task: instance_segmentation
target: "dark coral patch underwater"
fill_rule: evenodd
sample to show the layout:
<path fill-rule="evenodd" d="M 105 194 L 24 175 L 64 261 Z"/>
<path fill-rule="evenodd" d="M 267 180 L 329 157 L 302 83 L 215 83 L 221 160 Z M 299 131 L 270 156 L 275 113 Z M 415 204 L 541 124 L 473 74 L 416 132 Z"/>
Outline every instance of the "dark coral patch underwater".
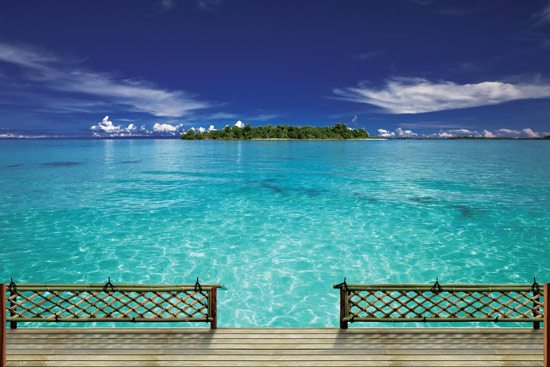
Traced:
<path fill-rule="evenodd" d="M 53 161 L 55 162 L 49 162 L 43 163 L 41 164 L 45 166 L 58 167 L 64 167 L 80 165 L 81 163 L 82 162 L 64 161 Z"/>

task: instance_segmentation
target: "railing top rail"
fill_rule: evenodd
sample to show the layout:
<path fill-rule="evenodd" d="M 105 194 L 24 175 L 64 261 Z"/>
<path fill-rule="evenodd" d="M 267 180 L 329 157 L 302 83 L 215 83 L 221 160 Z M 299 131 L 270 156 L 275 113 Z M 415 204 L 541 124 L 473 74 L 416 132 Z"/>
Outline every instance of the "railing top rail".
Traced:
<path fill-rule="evenodd" d="M 130 291 L 175 291 L 194 290 L 198 288 L 204 290 L 208 290 L 222 288 L 222 284 L 200 284 L 200 287 L 193 284 L 114 284 L 110 285 L 102 284 L 58 284 L 36 283 L 17 283 L 16 286 L 17 291 L 61 291 L 65 290 L 76 291 L 100 291 L 107 290 L 111 292 Z"/>
<path fill-rule="evenodd" d="M 534 287 L 530 284 L 440 284 L 437 288 L 437 292 L 462 291 L 504 291 L 531 291 Z M 404 291 L 408 290 L 421 291 L 429 291 L 434 290 L 434 284 L 345 284 L 345 288 L 346 289 L 352 291 L 373 290 Z M 332 288 L 339 289 L 344 287 L 341 283 L 339 284 L 334 284 Z M 539 287 L 541 292 L 543 287 Z"/>

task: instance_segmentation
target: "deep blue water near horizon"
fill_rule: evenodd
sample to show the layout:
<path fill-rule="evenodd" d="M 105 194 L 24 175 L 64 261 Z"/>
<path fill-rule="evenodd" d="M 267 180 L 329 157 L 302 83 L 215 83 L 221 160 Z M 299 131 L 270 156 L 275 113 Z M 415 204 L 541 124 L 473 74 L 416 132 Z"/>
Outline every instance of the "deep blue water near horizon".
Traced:
<path fill-rule="evenodd" d="M 198 275 L 202 282 L 221 283 L 228 288 L 219 292 L 219 326 L 224 327 L 311 327 L 338 325 L 338 292 L 331 287 L 346 276 L 351 283 L 432 283 L 438 276 L 441 283 L 530 283 L 535 275 L 540 283 L 550 281 L 550 141 L 243 141 L 114 140 L 4 140 L 0 142 L 0 281 L 70 283 L 104 283 L 109 275 L 114 283 L 192 283 Z"/>

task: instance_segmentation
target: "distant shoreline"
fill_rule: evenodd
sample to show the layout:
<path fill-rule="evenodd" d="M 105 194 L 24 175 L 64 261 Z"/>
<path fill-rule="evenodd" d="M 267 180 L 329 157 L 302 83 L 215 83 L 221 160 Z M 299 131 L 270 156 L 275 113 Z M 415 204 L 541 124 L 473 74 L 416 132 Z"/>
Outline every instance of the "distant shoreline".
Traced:
<path fill-rule="evenodd" d="M 452 141 L 461 140 L 484 141 L 531 141 L 550 141 L 550 138 L 545 137 L 539 138 L 480 138 L 464 137 L 442 138 L 381 138 L 374 137 L 370 138 L 328 139 L 303 139 L 281 138 L 264 138 L 242 139 L 204 139 L 199 141 Z M 53 136 L 51 137 L 0 137 L 0 141 L 29 140 L 116 140 L 182 140 L 179 136 L 141 136 L 111 137 L 89 137 Z"/>
<path fill-rule="evenodd" d="M 250 139 L 216 139 L 219 141 L 228 141 L 235 140 L 242 141 L 246 140 L 253 141 L 357 141 L 380 140 L 388 140 L 384 138 L 360 138 L 338 139 L 328 139 L 330 138 L 324 139 L 320 138 L 316 139 L 300 139 L 294 138 L 296 139 L 290 138 L 254 138 Z M 214 138 L 209 140 L 215 140 Z"/>

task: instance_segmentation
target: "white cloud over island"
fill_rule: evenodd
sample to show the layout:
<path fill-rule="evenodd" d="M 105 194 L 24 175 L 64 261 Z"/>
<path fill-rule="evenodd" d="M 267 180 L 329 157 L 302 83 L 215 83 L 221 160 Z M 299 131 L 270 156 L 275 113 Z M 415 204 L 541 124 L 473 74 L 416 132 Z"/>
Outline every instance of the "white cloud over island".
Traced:
<path fill-rule="evenodd" d="M 372 87 L 365 83 L 361 83 L 356 87 L 352 87 L 332 90 L 339 99 L 352 102 L 368 104 L 382 108 L 386 112 L 394 114 L 415 114 L 492 105 L 515 100 L 545 98 L 550 98 L 550 84 L 538 83 L 519 83 L 515 84 L 497 81 L 489 81 L 477 83 L 459 84 L 449 81 L 432 82 L 426 79 L 416 78 L 395 78 L 387 81 L 383 87 L 379 88 Z"/>

